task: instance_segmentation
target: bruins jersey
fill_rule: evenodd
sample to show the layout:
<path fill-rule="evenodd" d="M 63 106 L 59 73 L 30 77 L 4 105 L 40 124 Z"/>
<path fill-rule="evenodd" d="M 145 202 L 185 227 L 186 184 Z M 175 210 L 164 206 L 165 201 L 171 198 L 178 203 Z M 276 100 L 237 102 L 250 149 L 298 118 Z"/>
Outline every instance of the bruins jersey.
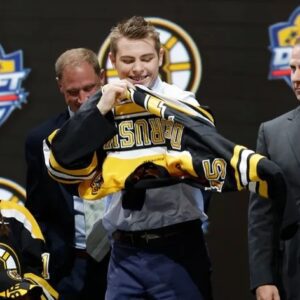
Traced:
<path fill-rule="evenodd" d="M 44 238 L 38 225 L 33 217 L 25 207 L 16 203 L 8 201 L 0 201 L 1 220 L 0 247 L 0 297 L 7 299 L 22 296 L 28 293 L 39 295 L 39 299 L 58 299 L 58 293 L 51 287 L 47 281 L 49 277 L 48 269 L 49 255 L 46 251 Z"/>
<path fill-rule="evenodd" d="M 82 198 L 90 200 L 96 199 L 123 189 L 143 189 L 183 182 L 198 186 L 204 189 L 217 192 L 230 191 L 239 191 L 245 188 L 257 193 L 265 198 L 272 198 L 280 210 L 284 209 L 286 201 L 286 185 L 284 176 L 279 167 L 268 159 L 243 146 L 233 143 L 218 133 L 214 124 L 214 119 L 209 110 L 202 107 L 188 102 L 166 97 L 143 87 L 128 90 L 128 100 L 113 109 L 112 115 L 102 117 L 95 105 L 99 100 L 100 95 L 96 94 L 84 105 L 75 116 L 66 123 L 60 131 L 56 131 L 50 135 L 44 144 L 45 161 L 51 176 L 62 183 L 71 184 L 78 184 L 78 192 Z"/>

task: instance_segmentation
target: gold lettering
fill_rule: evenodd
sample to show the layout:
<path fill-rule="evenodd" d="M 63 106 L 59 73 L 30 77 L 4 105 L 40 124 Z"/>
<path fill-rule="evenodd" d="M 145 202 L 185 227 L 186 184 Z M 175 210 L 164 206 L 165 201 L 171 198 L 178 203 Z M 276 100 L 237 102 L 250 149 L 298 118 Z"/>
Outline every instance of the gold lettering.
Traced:
<path fill-rule="evenodd" d="M 172 130 L 174 123 L 174 122 L 168 120 L 162 119 L 161 120 L 163 130 L 162 128 L 162 130 L 164 133 L 165 138 L 170 140 L 171 138 Z"/>
<path fill-rule="evenodd" d="M 135 133 L 136 146 L 151 145 L 151 141 L 149 135 L 149 129 L 147 121 L 144 119 L 140 119 L 136 121 L 134 125 Z"/>
<path fill-rule="evenodd" d="M 171 136 L 171 145 L 173 149 L 180 150 L 181 148 L 181 143 L 183 132 L 184 127 L 183 125 L 178 123 L 174 123 L 173 126 L 173 128 Z"/>
<path fill-rule="evenodd" d="M 162 123 L 160 118 L 150 118 L 149 121 L 151 128 L 151 140 L 154 145 L 160 145 L 165 143 L 164 133 L 163 130 Z"/>
<path fill-rule="evenodd" d="M 44 279 L 48 279 L 50 278 L 49 271 L 49 262 L 50 254 L 48 253 L 43 253 L 42 256 L 42 264 L 43 266 L 42 275 Z"/>
<path fill-rule="evenodd" d="M 118 135 L 116 135 L 106 143 L 103 147 L 104 150 L 117 149 L 121 148 L 120 147 L 119 141 L 118 139 Z"/>
<path fill-rule="evenodd" d="M 118 123 L 119 134 L 116 135 L 103 146 L 103 150 L 119 149 L 139 147 L 145 146 L 166 145 L 166 140 L 170 140 L 170 144 L 173 149 L 180 150 L 181 148 L 182 139 L 184 127 L 181 123 L 175 123 L 169 120 L 165 120 L 157 117 L 154 118 L 146 118 L 135 120 L 123 120 Z"/>
<path fill-rule="evenodd" d="M 209 180 L 224 180 L 226 176 L 226 167 L 227 165 L 225 160 L 221 158 L 215 158 L 212 163 L 208 160 L 203 160 L 202 163 L 205 175 L 205 177 Z"/>
<path fill-rule="evenodd" d="M 215 190 L 219 192 L 222 192 L 222 187 L 223 189 L 224 182 L 226 175 L 226 167 L 227 165 L 225 160 L 220 158 L 215 158 L 212 163 L 208 160 L 203 160 L 202 163 L 205 175 L 205 176 L 209 181 L 211 189 Z"/>
<path fill-rule="evenodd" d="M 135 140 L 133 131 L 133 121 L 129 120 L 125 121 L 123 121 L 119 124 L 119 128 L 120 142 L 121 148 L 129 148 L 134 146 L 135 144 Z"/>

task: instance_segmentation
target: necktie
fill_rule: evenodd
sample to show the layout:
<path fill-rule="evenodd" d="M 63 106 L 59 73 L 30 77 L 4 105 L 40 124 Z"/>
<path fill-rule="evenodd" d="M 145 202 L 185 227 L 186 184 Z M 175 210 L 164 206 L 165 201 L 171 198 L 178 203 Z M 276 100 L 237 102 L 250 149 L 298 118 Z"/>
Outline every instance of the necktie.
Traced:
<path fill-rule="evenodd" d="M 86 228 L 86 245 L 87 253 L 93 257 L 96 261 L 100 262 L 108 252 L 110 248 L 110 244 L 107 233 L 102 223 L 102 219 L 105 211 L 105 199 L 101 199 L 97 200 L 90 201 L 84 200 L 84 208 Z"/>

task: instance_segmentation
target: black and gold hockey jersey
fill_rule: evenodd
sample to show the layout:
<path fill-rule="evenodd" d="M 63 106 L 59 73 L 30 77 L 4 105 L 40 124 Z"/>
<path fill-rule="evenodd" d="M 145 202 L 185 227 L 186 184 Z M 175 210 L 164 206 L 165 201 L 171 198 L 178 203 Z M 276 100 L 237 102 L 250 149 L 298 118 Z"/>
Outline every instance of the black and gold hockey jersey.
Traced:
<path fill-rule="evenodd" d="M 39 227 L 35 220 L 28 210 L 23 205 L 8 201 L 0 201 L 0 209 L 1 213 L 0 218 L 0 298 L 7 299 L 23 296 L 29 294 L 34 295 L 34 299 L 58 299 L 58 294 L 47 281 L 49 278 L 48 270 L 49 254 L 45 249 L 45 242 L 43 236 Z"/>
<path fill-rule="evenodd" d="M 55 132 L 45 141 L 44 148 L 45 160 L 51 176 L 61 182 L 69 184 L 78 184 L 78 192 L 82 198 L 90 200 L 96 199 L 123 189 L 143 189 L 183 182 L 195 185 L 207 190 L 220 192 L 227 191 L 239 191 L 245 188 L 258 193 L 263 197 L 275 200 L 278 207 L 283 210 L 286 202 L 286 186 L 284 177 L 279 167 L 268 159 L 240 145 L 233 143 L 218 133 L 214 125 L 214 118 L 208 109 L 176 99 L 171 99 L 142 87 L 127 91 L 129 100 L 114 108 L 112 116 L 102 117 L 94 104 L 98 102 L 100 94 L 96 95 L 82 107 L 79 111 L 59 132 Z"/>

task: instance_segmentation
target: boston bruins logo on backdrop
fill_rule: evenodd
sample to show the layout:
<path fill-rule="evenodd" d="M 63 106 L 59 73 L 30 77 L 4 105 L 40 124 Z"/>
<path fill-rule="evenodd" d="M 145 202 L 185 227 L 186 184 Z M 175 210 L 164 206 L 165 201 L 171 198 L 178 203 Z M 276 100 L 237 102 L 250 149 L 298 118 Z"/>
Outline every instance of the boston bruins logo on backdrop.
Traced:
<path fill-rule="evenodd" d="M 165 51 L 163 66 L 160 69 L 160 75 L 163 80 L 171 84 L 174 84 L 184 90 L 188 90 L 196 92 L 200 84 L 202 69 L 200 54 L 196 45 L 188 33 L 176 24 L 167 20 L 159 18 L 150 17 L 146 19 L 152 23 L 160 34 L 161 44 Z M 113 67 L 108 57 L 109 49 L 109 39 L 107 38 L 100 48 L 98 56 L 100 64 L 105 67 L 107 82 L 110 82 L 118 78 L 117 72 Z"/>
<path fill-rule="evenodd" d="M 16 183 L 8 179 L 7 179 L 0 177 L 0 199 L 6 201 L 12 201 L 21 204 L 23 204 L 26 198 L 26 194 L 25 189 Z"/>

